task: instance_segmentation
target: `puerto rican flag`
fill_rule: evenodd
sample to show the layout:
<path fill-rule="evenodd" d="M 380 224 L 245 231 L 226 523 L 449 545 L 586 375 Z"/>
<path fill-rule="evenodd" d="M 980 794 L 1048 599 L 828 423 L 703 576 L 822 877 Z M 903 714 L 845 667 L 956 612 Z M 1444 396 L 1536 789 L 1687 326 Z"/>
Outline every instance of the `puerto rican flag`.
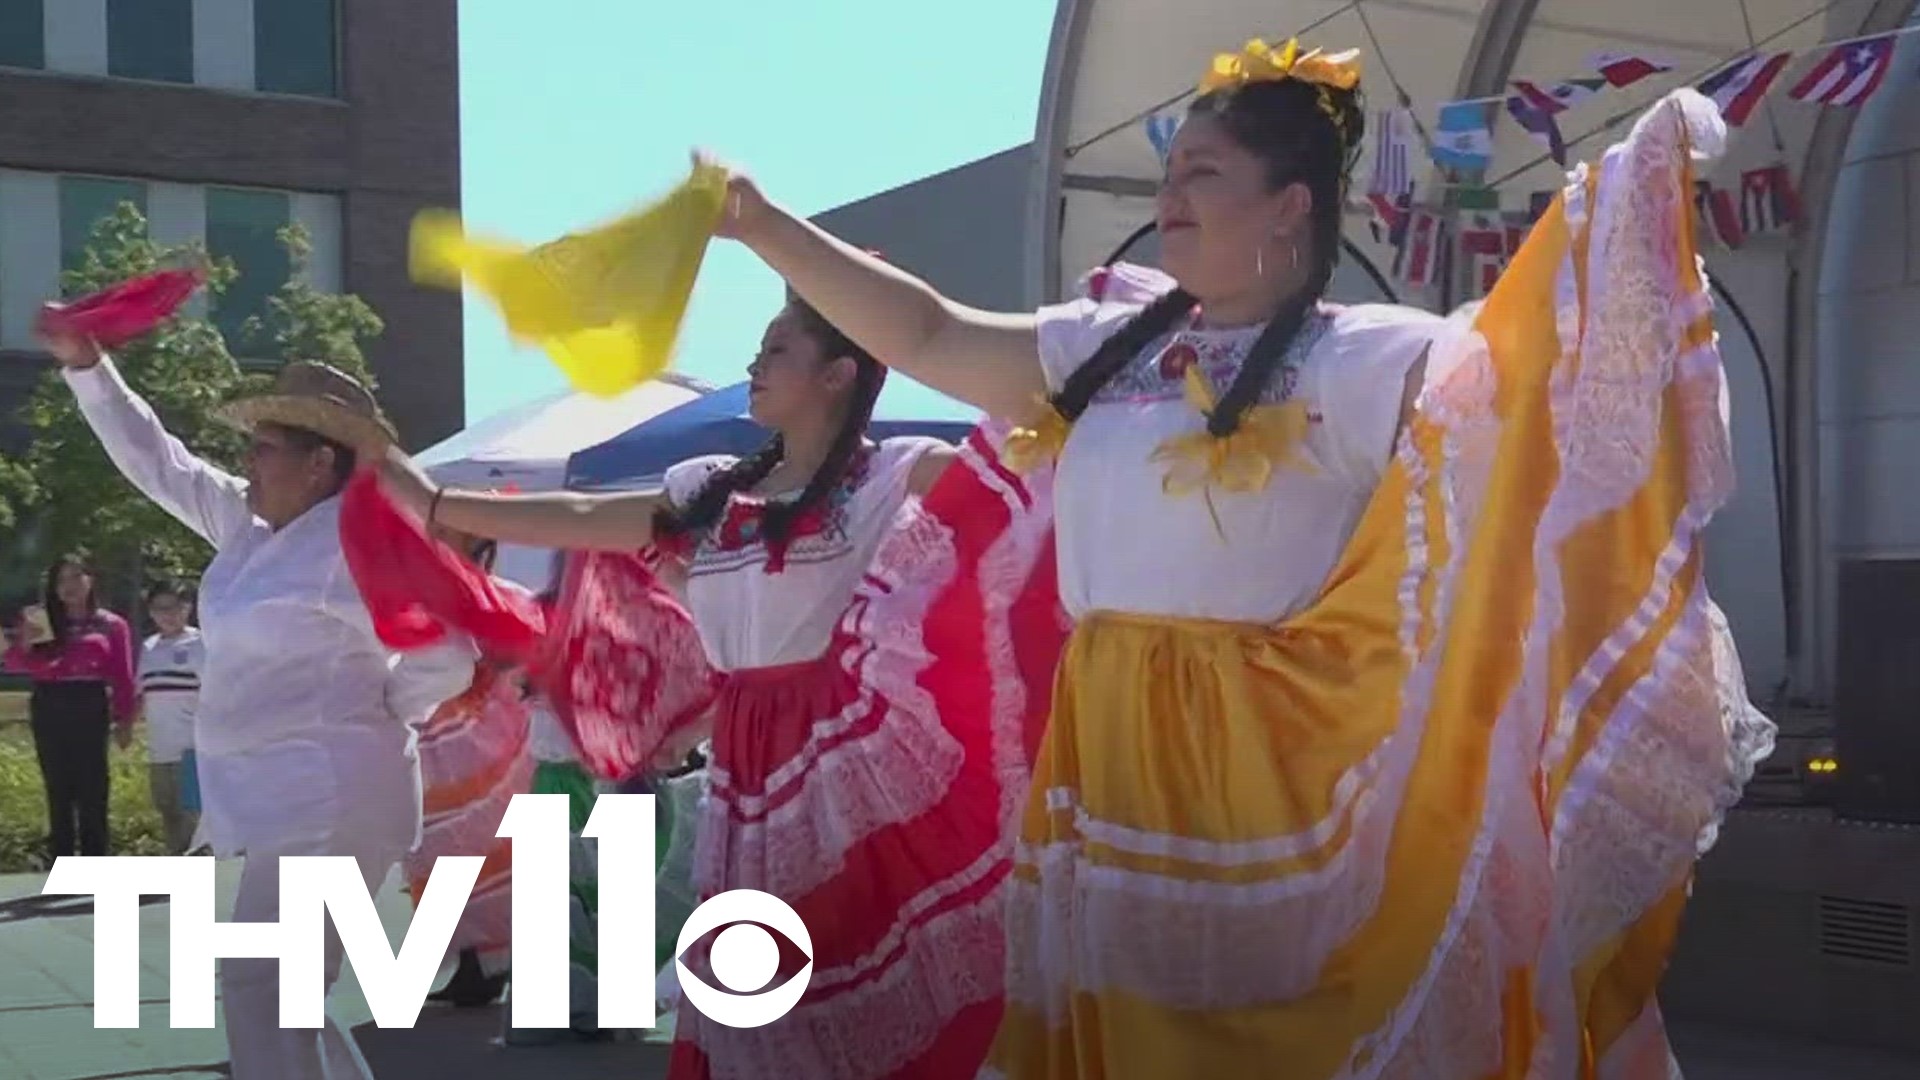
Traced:
<path fill-rule="evenodd" d="M 1664 58 L 1635 53 L 1615 52 L 1601 52 L 1590 57 L 1590 65 L 1614 88 L 1624 88 L 1649 77 L 1673 70 L 1673 64 Z"/>
<path fill-rule="evenodd" d="M 1859 104 L 1879 88 L 1891 64 L 1897 35 L 1891 33 L 1834 47 L 1821 62 L 1789 90 L 1789 96 L 1800 101 L 1817 101 L 1828 106 L 1845 107 Z"/>
<path fill-rule="evenodd" d="M 1756 54 L 1739 60 L 1702 81 L 1697 88 L 1701 94 L 1713 100 L 1720 109 L 1727 124 L 1736 127 L 1744 124 L 1791 58 L 1791 52 L 1779 52 L 1770 55 Z"/>
<path fill-rule="evenodd" d="M 1518 80 L 1512 84 L 1522 98 L 1536 110 L 1547 115 L 1553 115 L 1571 108 L 1595 94 L 1606 85 L 1605 79 L 1571 79 L 1543 86 L 1532 81 Z"/>

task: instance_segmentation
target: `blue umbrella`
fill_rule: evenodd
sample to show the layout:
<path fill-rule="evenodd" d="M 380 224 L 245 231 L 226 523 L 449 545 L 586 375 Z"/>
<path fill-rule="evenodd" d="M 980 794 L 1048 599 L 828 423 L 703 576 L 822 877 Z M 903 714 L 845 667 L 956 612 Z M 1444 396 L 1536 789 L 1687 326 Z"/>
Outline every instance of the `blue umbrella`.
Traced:
<path fill-rule="evenodd" d="M 748 416 L 749 386 L 743 382 L 713 392 L 669 410 L 609 440 L 574 453 L 567 462 L 566 486 L 577 489 L 614 489 L 657 480 L 674 463 L 711 454 L 743 456 L 763 445 L 769 433 Z M 869 431 L 875 440 L 908 435 L 929 436 L 957 443 L 977 425 L 972 421 L 911 418 L 889 408 L 884 392 Z"/>

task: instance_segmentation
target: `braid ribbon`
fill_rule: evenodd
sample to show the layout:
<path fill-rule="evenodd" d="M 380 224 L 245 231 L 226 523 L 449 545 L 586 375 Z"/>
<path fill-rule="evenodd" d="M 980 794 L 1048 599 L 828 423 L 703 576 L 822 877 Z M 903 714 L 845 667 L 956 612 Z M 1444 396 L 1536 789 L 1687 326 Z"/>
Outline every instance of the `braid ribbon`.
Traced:
<path fill-rule="evenodd" d="M 1073 425 L 1050 397 L 1037 396 L 1035 410 L 1024 424 L 1011 430 L 1002 447 L 1001 462 L 1013 471 L 1024 476 L 1043 464 L 1055 460 L 1063 449 Z M 1080 298 L 1099 304 L 1109 303 L 1148 306 L 1178 288 L 1174 279 L 1157 269 L 1128 263 L 1096 267 L 1081 277 L 1075 286 Z"/>
<path fill-rule="evenodd" d="M 1036 410 L 1027 425 L 1014 428 L 1004 442 L 1001 455 L 1003 464 L 1018 474 L 1025 475 L 1041 465 L 1056 459 L 1064 447 L 1072 426 L 1047 397 L 1043 395 L 1036 397 Z"/>
<path fill-rule="evenodd" d="M 1292 467 L 1311 470 L 1314 466 L 1299 452 L 1312 420 L 1304 401 L 1294 400 L 1248 407 L 1233 433 L 1218 437 L 1205 430 L 1168 438 L 1157 447 L 1149 461 L 1169 466 L 1162 483 L 1164 493 L 1178 497 L 1214 487 L 1234 493 L 1253 493 L 1264 489 L 1277 469 Z M 1196 364 L 1186 370 L 1184 392 L 1187 403 L 1204 417 L 1210 417 L 1217 405 L 1211 386 Z"/>

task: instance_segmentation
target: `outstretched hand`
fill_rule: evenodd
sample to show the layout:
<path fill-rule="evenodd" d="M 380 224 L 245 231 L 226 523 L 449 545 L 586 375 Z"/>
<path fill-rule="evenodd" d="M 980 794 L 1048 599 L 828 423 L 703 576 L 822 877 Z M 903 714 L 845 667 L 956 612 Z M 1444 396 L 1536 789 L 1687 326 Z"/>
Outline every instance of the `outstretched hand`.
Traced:
<path fill-rule="evenodd" d="M 51 331 L 38 334 L 41 343 L 60 365 L 66 368 L 78 370 L 94 367 L 104 355 L 98 343 L 83 335 L 64 331 Z"/>
<path fill-rule="evenodd" d="M 726 194 L 715 234 L 725 238 L 744 241 L 762 218 L 769 204 L 755 182 L 742 172 L 725 165 L 706 152 L 696 150 L 693 154 L 693 161 L 696 168 L 704 166 L 723 168 L 727 174 Z"/>

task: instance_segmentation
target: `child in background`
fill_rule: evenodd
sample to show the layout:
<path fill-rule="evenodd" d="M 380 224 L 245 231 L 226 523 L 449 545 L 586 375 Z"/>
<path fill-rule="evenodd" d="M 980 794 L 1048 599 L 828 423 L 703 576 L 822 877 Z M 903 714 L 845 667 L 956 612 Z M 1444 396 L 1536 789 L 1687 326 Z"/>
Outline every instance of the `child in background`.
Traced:
<path fill-rule="evenodd" d="M 199 800 L 193 748 L 193 726 L 206 650 L 199 631 L 192 623 L 192 606 L 187 588 L 167 583 L 150 591 L 147 610 L 157 632 L 144 640 L 138 667 L 139 703 L 148 728 L 148 753 L 152 799 L 164 825 L 169 854 L 185 854 L 191 847 L 198 821 Z"/>

